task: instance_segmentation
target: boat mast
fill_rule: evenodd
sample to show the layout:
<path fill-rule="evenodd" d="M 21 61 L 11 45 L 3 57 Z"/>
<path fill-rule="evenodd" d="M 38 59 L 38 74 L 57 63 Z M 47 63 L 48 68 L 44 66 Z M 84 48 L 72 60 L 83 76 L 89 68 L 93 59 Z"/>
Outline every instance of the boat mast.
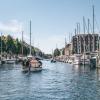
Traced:
<path fill-rule="evenodd" d="M 79 54 L 79 42 L 78 35 L 79 31 L 78 22 L 76 27 L 78 28 L 76 28 L 77 34 L 76 32 L 77 36 L 77 54 Z"/>
<path fill-rule="evenodd" d="M 94 33 L 94 5 L 92 6 L 93 8 L 93 35 Z"/>
<path fill-rule="evenodd" d="M 84 48 L 84 55 L 83 53 L 84 57 L 84 66 L 85 64 L 85 19 L 83 15 L 83 24 L 84 36 L 83 35 L 84 41 L 84 46 L 83 44 Z"/>
<path fill-rule="evenodd" d="M 22 32 L 22 57 L 23 55 L 23 30 Z"/>
<path fill-rule="evenodd" d="M 78 50 L 79 55 L 81 52 L 81 45 L 80 32 L 80 23 L 76 23 L 78 24 L 78 35 L 79 33 L 78 38 L 78 45 L 79 43 Z"/>
<path fill-rule="evenodd" d="M 31 54 L 31 19 L 30 21 L 30 56 Z"/>
<path fill-rule="evenodd" d="M 89 38 L 90 34 L 89 36 L 90 32 L 90 19 L 88 19 L 88 51 L 90 54 L 90 36 Z"/>
<path fill-rule="evenodd" d="M 66 39 L 66 35 L 65 38 L 65 49 L 66 47 L 66 43 L 67 45 Z"/>
<path fill-rule="evenodd" d="M 67 44 L 66 39 L 66 35 L 65 38 L 65 48 L 64 53 L 66 57 L 66 46 Z"/>
<path fill-rule="evenodd" d="M 54 59 L 54 53 L 52 48 L 52 59 Z"/>
<path fill-rule="evenodd" d="M 1 34 L 1 61 L 2 59 L 2 32 Z"/>
<path fill-rule="evenodd" d="M 96 33 L 94 31 L 94 5 L 92 6 L 93 12 L 93 33 L 92 34 Z M 93 53 L 95 51 L 94 44 L 94 34 L 93 37 Z"/>

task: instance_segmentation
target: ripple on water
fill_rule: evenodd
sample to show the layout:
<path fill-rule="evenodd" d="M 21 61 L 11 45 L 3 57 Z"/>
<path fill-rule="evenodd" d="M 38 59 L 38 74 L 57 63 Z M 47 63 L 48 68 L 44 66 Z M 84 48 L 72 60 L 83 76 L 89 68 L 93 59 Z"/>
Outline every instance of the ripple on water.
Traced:
<path fill-rule="evenodd" d="M 43 68 L 42 72 L 34 73 L 22 73 L 21 70 L 21 65 L 5 65 L 0 67 L 0 100 L 99 100 L 100 96 L 100 71 L 98 71 L 94 69 L 91 70 L 89 67 L 74 67 L 70 65 L 62 63 L 55 63 L 53 64 L 47 61 L 43 61 Z"/>

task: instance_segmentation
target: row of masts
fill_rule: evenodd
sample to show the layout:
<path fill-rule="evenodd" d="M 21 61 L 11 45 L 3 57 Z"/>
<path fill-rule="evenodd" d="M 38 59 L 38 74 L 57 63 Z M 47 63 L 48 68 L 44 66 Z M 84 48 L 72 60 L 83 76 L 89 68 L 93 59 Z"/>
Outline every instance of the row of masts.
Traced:
<path fill-rule="evenodd" d="M 92 33 L 92 34 L 95 34 L 95 31 L 94 28 L 95 28 L 94 21 L 95 21 L 95 14 L 94 14 L 94 5 L 92 6 L 93 14 L 92 16 L 94 17 L 92 19 L 93 20 L 93 26 L 91 26 L 91 24 L 90 24 L 90 19 L 88 18 L 87 22 L 89 23 L 86 25 L 85 17 L 83 16 L 83 34 L 86 34 L 86 29 L 88 34 L 91 34 Z M 76 28 L 75 28 L 75 37 L 77 34 L 81 34 L 81 27 L 80 27 L 80 23 L 79 22 L 76 24 Z M 69 42 L 71 42 L 70 40 L 72 39 L 70 37 L 72 37 L 72 34 L 69 34 Z M 66 42 L 66 37 L 65 37 L 65 46 L 66 46 L 67 42 Z M 94 51 L 94 46 L 93 46 L 93 51 Z M 91 32 L 90 32 L 90 29 L 91 29 Z M 94 37 L 93 37 L 93 40 L 94 40 Z M 94 45 L 94 42 L 93 42 L 93 45 Z M 84 44 L 85 45 L 85 43 Z M 71 36 L 70 35 L 71 35 Z M 85 41 L 84 41 L 85 42 Z M 85 47 L 85 46 L 84 47 Z M 84 48 L 85 49 L 85 48 Z M 84 51 L 85 51 L 85 50 Z"/>
<path fill-rule="evenodd" d="M 86 24 L 85 17 L 83 15 L 83 29 L 84 35 L 86 33 L 86 29 L 87 29 L 87 33 L 90 34 L 90 28 L 91 26 L 89 17 L 87 20 L 88 24 L 87 26 Z M 94 11 L 94 5 L 92 6 L 93 8 L 92 7 L 93 11 L 93 25 L 91 29 L 92 29 L 92 34 L 96 33 L 95 32 L 95 29 L 94 31 L 95 27 L 94 23 L 95 19 L 94 21 L 95 17 L 94 19 L 95 16 Z M 80 23 L 77 23 L 76 26 L 75 31 L 75 35 L 80 34 Z"/>

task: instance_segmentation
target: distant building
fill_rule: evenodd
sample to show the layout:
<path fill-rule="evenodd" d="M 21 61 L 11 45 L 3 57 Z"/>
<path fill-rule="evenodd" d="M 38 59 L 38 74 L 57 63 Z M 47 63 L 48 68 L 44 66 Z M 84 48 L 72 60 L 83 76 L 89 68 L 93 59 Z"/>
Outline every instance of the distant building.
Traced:
<path fill-rule="evenodd" d="M 73 48 L 72 52 L 73 54 L 77 54 L 84 53 L 84 51 L 87 53 L 91 52 L 95 52 L 98 51 L 99 45 L 99 35 L 97 34 L 78 34 L 72 37 L 72 48 Z"/>
<path fill-rule="evenodd" d="M 70 56 L 72 53 L 72 43 L 68 43 L 70 44 L 66 44 L 65 49 L 65 56 Z"/>

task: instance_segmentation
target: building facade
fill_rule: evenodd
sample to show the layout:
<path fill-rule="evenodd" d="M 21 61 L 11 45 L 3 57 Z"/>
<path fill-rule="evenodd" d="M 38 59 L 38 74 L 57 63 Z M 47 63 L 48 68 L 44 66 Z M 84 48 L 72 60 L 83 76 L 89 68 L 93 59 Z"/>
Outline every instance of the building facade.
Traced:
<path fill-rule="evenodd" d="M 65 56 L 70 56 L 72 53 L 72 43 L 68 43 L 70 44 L 66 44 L 65 47 Z"/>
<path fill-rule="evenodd" d="M 72 53 L 75 54 L 81 54 L 85 52 L 85 53 L 96 52 L 98 51 L 99 45 L 99 35 L 97 34 L 78 34 L 72 37 L 72 49 L 73 47 Z"/>

